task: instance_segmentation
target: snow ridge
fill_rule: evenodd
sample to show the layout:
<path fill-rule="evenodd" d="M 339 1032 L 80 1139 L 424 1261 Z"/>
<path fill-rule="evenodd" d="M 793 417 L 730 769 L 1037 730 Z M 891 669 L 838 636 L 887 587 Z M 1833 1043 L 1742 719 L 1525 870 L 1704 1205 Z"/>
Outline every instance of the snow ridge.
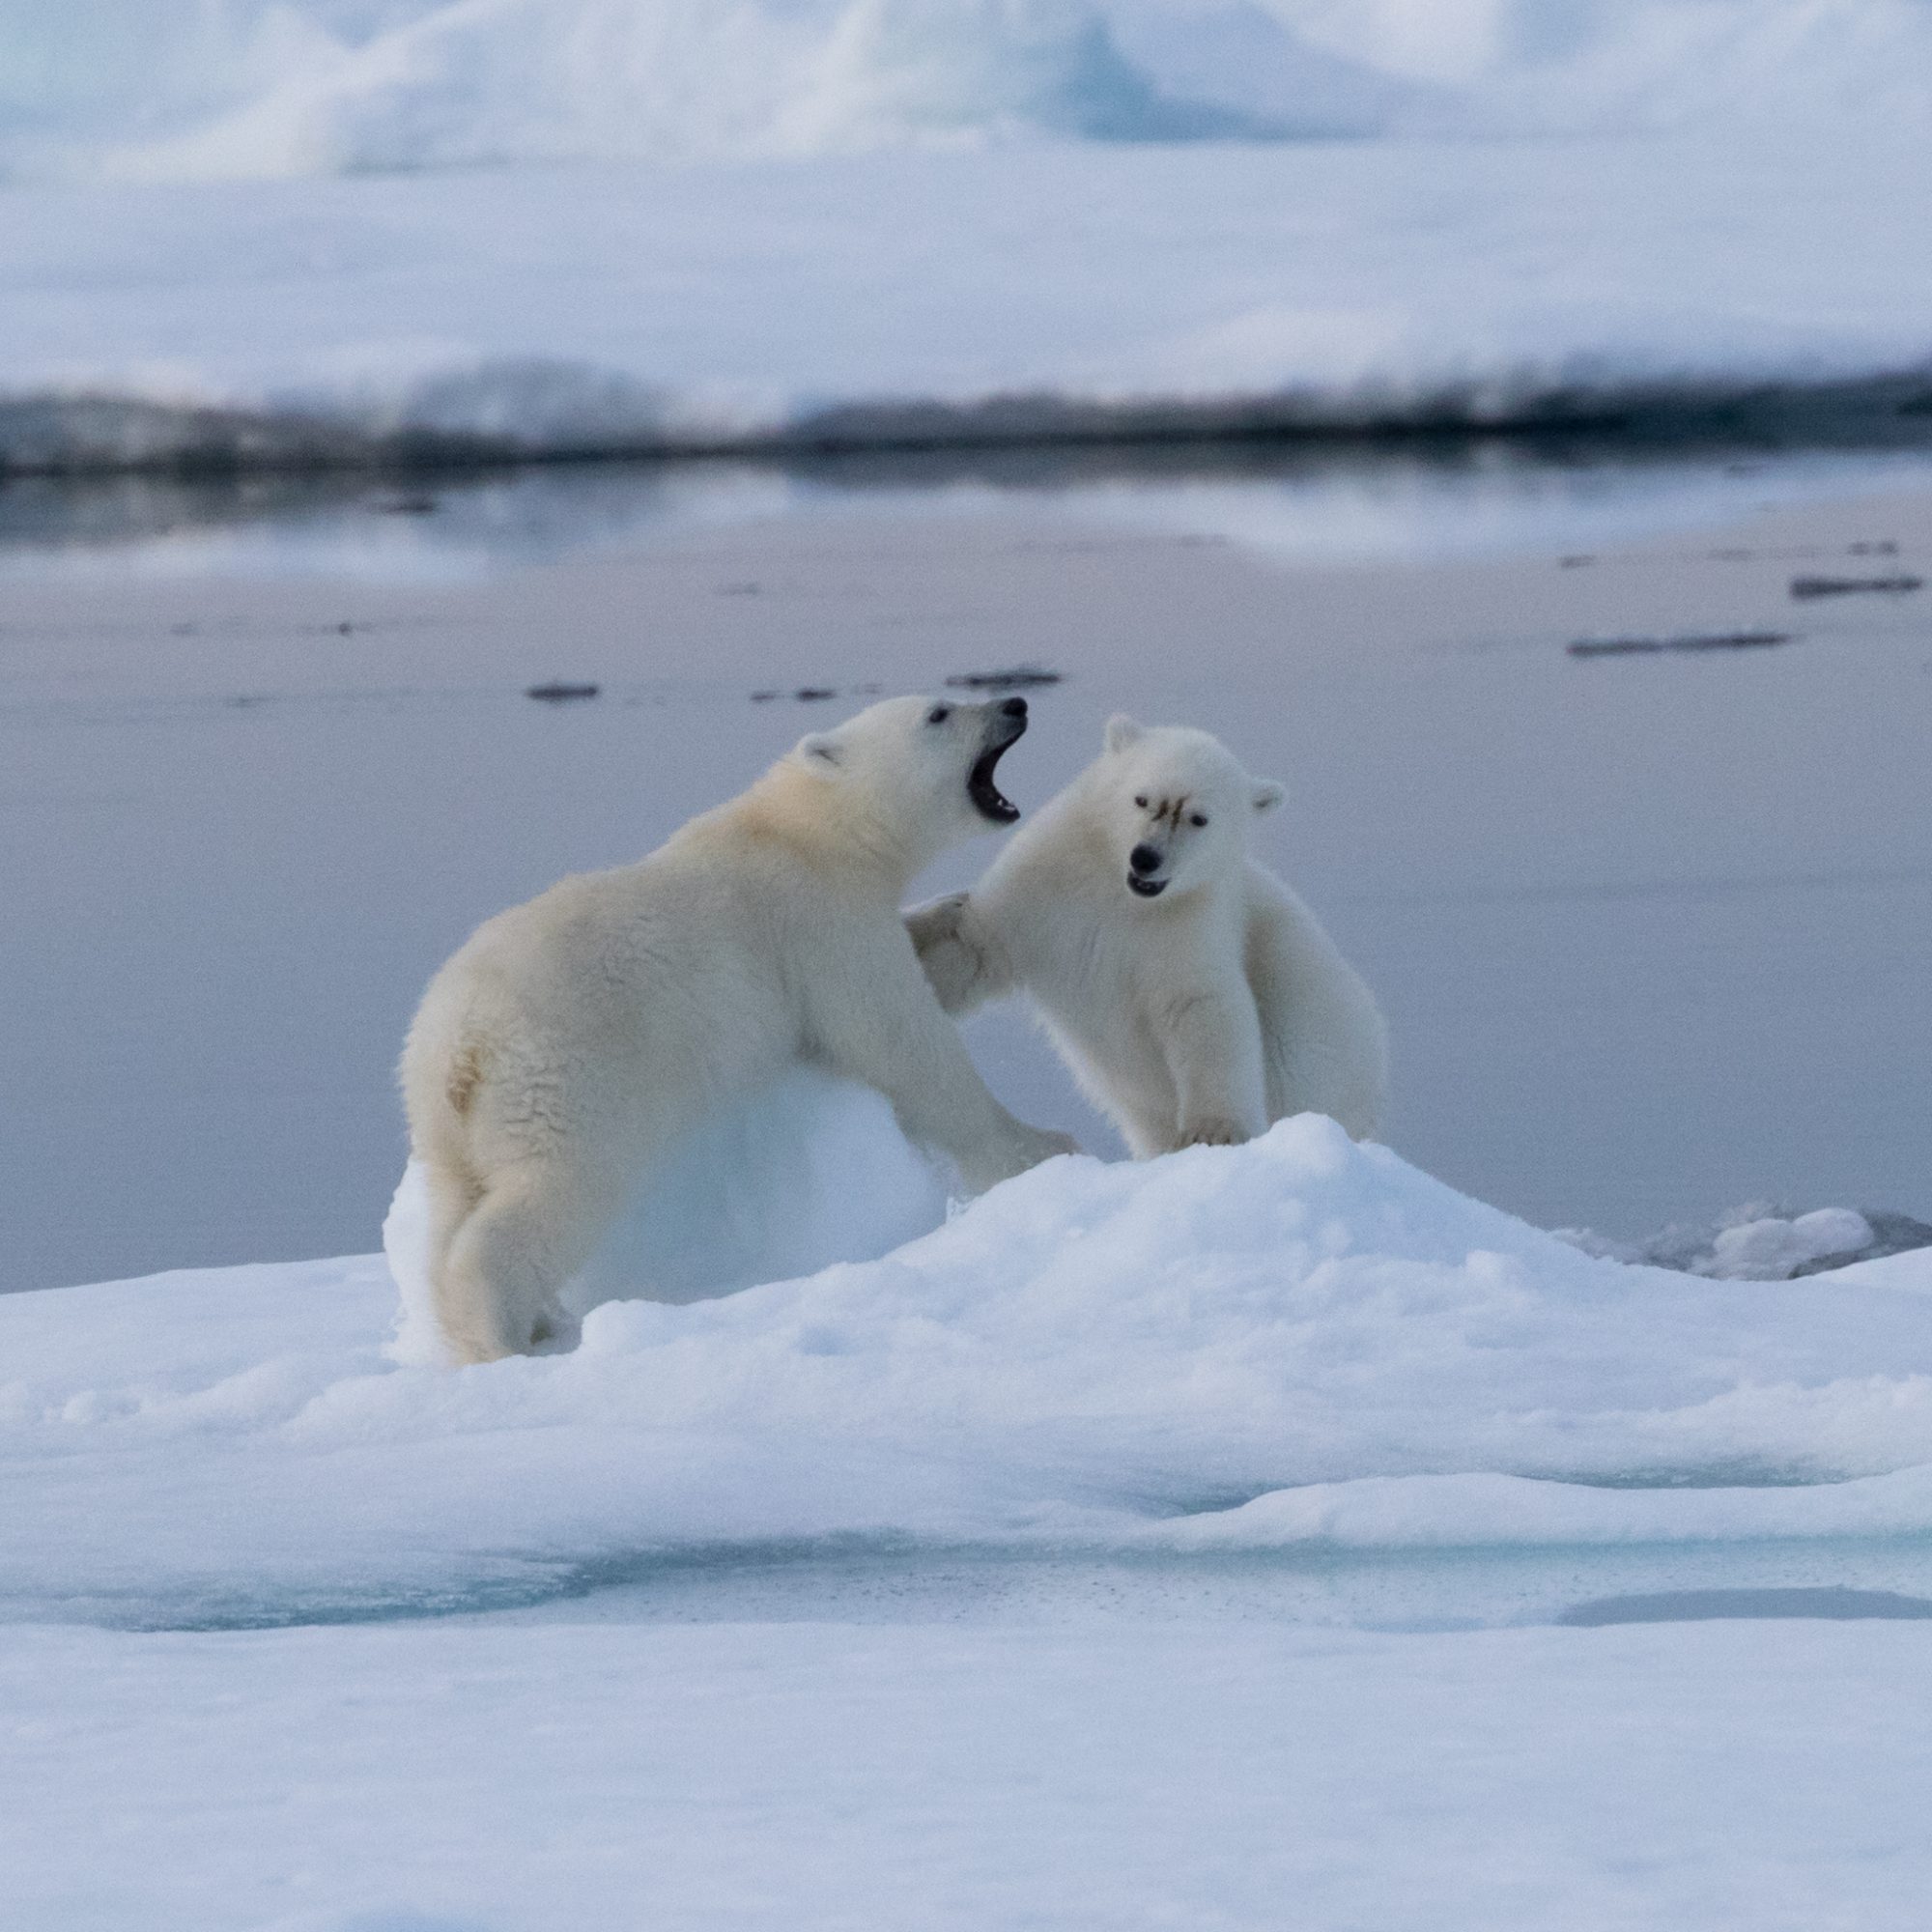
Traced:
<path fill-rule="evenodd" d="M 1306 1116 L 1239 1150 L 1200 1150 L 1141 1166 L 1063 1158 L 994 1190 L 951 1221 L 879 1258 L 687 1305 L 622 1299 L 591 1308 L 577 1351 L 453 1373 L 385 1360 L 396 1292 L 380 1260 L 225 1270 L 0 1300 L 0 1463 L 20 1504 L 0 1520 L 0 1615 L 137 1625 L 307 1622 L 485 1606 L 578 1592 L 729 1550 L 913 1547 L 1073 1552 L 1540 1547 L 1908 1538 L 1932 1530 L 1932 1272 L 1923 1254 L 1781 1284 L 1704 1281 L 1585 1256 Z M 895 1130 L 855 1120 L 836 1184 L 853 1189 L 852 1157 L 893 1195 Z"/>

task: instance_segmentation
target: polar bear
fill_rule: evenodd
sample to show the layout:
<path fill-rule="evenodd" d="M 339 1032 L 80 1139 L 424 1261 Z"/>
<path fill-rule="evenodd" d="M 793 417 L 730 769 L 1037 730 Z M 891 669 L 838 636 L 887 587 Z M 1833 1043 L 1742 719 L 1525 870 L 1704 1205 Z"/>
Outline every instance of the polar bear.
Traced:
<path fill-rule="evenodd" d="M 1327 1113 L 1358 1139 L 1377 1132 L 1386 1079 L 1386 1026 L 1372 995 L 1299 897 L 1247 854 L 1249 822 L 1281 803 L 1283 787 L 1252 779 L 1218 739 L 1199 729 L 1144 726 L 1122 715 L 1106 724 L 1103 754 L 1009 841 L 973 892 L 941 898 L 908 915 L 908 927 L 942 1006 L 954 1014 L 1013 989 L 1026 992 L 1079 1083 L 1141 1159 L 1189 1145 L 1242 1143 L 1288 1114 Z"/>
<path fill-rule="evenodd" d="M 897 697 L 872 706 L 835 729 L 808 736 L 739 798 L 696 819 L 642 862 L 571 879 L 485 923 L 431 980 L 408 1037 L 399 1070 L 412 1146 L 428 1188 L 428 1271 L 443 1334 L 455 1358 L 475 1363 L 528 1350 L 559 1328 L 557 1294 L 686 1128 L 803 1062 L 883 1092 L 908 1137 L 951 1155 L 968 1188 L 982 1189 L 1075 1145 L 1014 1120 L 986 1090 L 923 974 L 898 914 L 907 884 L 940 850 L 973 832 L 1019 816 L 993 780 L 998 758 L 1027 728 L 1024 699 L 971 703 Z"/>

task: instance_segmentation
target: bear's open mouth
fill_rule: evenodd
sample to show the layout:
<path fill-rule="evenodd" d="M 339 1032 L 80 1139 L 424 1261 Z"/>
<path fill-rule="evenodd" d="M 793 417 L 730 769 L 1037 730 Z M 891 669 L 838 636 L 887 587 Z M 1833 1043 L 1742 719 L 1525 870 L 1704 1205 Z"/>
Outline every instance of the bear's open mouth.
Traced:
<path fill-rule="evenodd" d="M 994 779 L 995 769 L 1001 757 L 1021 733 L 1015 732 L 1011 738 L 983 752 L 972 767 L 967 780 L 967 789 L 972 802 L 982 816 L 996 823 L 1007 824 L 1018 820 L 1021 811 L 999 789 Z"/>
<path fill-rule="evenodd" d="M 1163 879 L 1153 879 L 1130 873 L 1127 880 L 1128 886 L 1136 895 L 1150 898 L 1157 896 L 1165 890 L 1168 882 Z"/>

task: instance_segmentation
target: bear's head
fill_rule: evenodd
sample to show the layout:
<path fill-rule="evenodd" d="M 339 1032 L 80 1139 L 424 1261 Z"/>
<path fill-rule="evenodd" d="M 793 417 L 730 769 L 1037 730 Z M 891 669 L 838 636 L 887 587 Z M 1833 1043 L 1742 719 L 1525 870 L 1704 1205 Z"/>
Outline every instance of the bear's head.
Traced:
<path fill-rule="evenodd" d="M 980 830 L 1013 823 L 1020 813 L 995 783 L 995 770 L 1002 755 L 1027 730 L 1027 700 L 1016 696 L 963 703 L 950 698 L 905 696 L 876 703 L 835 728 L 804 737 L 791 755 L 806 771 L 834 787 L 843 806 L 872 822 L 900 846 L 915 870 L 952 843 Z"/>
<path fill-rule="evenodd" d="M 1103 754 L 1091 772 L 1126 891 L 1141 899 L 1154 900 L 1169 893 L 1179 894 L 1226 874 L 1244 861 L 1249 822 L 1278 806 L 1286 794 L 1280 783 L 1251 778 L 1222 743 L 1207 731 L 1176 726 L 1146 726 L 1122 714 L 1108 721 Z"/>

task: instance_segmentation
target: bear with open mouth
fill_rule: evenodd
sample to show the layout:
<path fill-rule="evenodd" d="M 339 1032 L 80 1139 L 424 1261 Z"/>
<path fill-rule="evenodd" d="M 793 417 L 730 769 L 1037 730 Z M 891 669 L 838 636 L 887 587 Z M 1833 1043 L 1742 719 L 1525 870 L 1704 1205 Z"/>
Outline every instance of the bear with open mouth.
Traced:
<path fill-rule="evenodd" d="M 836 728 L 809 735 L 740 797 L 696 819 L 639 863 L 570 879 L 486 923 L 431 980 L 409 1035 L 400 1072 L 412 1147 L 429 1196 L 427 1267 L 441 1334 L 455 1358 L 475 1363 L 529 1350 L 564 1327 L 558 1294 L 692 1122 L 756 1092 L 801 1063 L 871 1086 L 887 1095 L 907 1137 L 951 1156 L 967 1187 L 977 1192 L 1075 1145 L 1015 1120 L 988 1092 L 924 978 L 898 913 L 910 880 L 951 843 L 1019 815 L 995 780 L 1000 758 L 1027 728 L 1027 703 L 1017 696 L 978 703 L 903 696 L 876 704 Z"/>

